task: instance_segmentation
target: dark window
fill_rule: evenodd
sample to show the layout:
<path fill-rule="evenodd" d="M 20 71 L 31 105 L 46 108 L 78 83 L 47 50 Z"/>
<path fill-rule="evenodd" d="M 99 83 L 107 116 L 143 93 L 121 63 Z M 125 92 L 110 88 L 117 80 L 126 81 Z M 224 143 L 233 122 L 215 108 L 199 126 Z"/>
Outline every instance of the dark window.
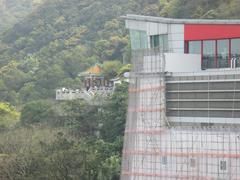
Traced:
<path fill-rule="evenodd" d="M 232 39 L 231 42 L 231 61 L 235 61 L 237 67 L 240 67 L 240 39 Z"/>
<path fill-rule="evenodd" d="M 201 41 L 190 41 L 189 44 L 189 54 L 201 54 Z"/>
<path fill-rule="evenodd" d="M 190 161 L 190 167 L 192 168 L 196 167 L 196 159 L 191 158 Z"/>
<path fill-rule="evenodd" d="M 229 40 L 218 40 L 217 43 L 217 51 L 218 55 L 217 53 L 218 67 L 221 68 L 225 68 L 229 67 L 228 63 L 229 59 Z"/>
<path fill-rule="evenodd" d="M 167 157 L 165 156 L 163 157 L 162 158 L 162 163 L 163 165 L 167 165 Z"/>
<path fill-rule="evenodd" d="M 150 36 L 150 42 L 151 48 L 159 48 L 160 50 L 167 51 L 168 49 L 168 35 L 166 34 L 162 34 L 164 35 L 156 35 Z"/>
<path fill-rule="evenodd" d="M 225 161 L 220 161 L 220 170 L 225 171 L 227 170 L 227 162 Z"/>
<path fill-rule="evenodd" d="M 205 68 L 215 68 L 216 66 L 215 62 L 216 46 L 216 42 L 214 40 L 210 40 L 208 41 L 203 41 L 203 56 L 202 63 L 203 61 L 202 67 Z"/>

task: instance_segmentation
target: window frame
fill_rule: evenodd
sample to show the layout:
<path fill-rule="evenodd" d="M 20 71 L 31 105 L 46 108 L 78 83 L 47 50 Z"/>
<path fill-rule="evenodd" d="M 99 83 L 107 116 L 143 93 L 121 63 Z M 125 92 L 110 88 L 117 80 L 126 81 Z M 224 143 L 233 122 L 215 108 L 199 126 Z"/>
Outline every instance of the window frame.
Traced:
<path fill-rule="evenodd" d="M 222 172 L 226 172 L 224 173 L 228 172 L 228 161 L 223 159 L 221 160 L 219 160 L 219 171 Z"/>
<path fill-rule="evenodd" d="M 190 158 L 189 161 L 190 168 L 194 168 L 193 169 L 197 167 L 197 160 L 194 158 Z"/>
<path fill-rule="evenodd" d="M 215 67 L 212 68 L 219 68 L 218 65 L 219 64 L 218 57 L 218 44 L 217 42 L 221 40 L 227 40 L 228 42 L 228 67 L 223 67 L 225 68 L 229 68 L 231 67 L 232 51 L 232 40 L 239 39 L 240 39 L 240 37 L 233 37 L 235 38 L 230 38 L 214 39 L 210 39 L 196 40 L 186 41 L 184 42 L 185 48 L 184 46 L 185 52 L 185 53 L 189 54 L 189 43 L 193 41 L 200 41 L 201 43 L 201 54 L 200 52 L 201 58 L 201 63 L 203 66 L 203 42 L 206 41 L 215 41 Z M 239 57 L 240 55 L 240 43 L 239 45 Z M 207 69 L 209 69 L 208 67 Z"/>
<path fill-rule="evenodd" d="M 168 34 L 166 33 L 167 34 L 162 34 L 150 35 L 150 48 L 153 49 L 157 48 L 161 48 L 164 50 L 162 51 L 167 51 L 169 49 Z M 156 40 L 155 38 L 157 38 L 157 40 L 158 43 L 156 43 L 158 45 L 155 45 L 155 40 Z M 162 39 L 162 43 L 161 41 Z"/>
<path fill-rule="evenodd" d="M 163 166 L 167 166 L 168 162 L 168 160 L 167 156 L 162 156 L 161 159 L 161 163 Z"/>

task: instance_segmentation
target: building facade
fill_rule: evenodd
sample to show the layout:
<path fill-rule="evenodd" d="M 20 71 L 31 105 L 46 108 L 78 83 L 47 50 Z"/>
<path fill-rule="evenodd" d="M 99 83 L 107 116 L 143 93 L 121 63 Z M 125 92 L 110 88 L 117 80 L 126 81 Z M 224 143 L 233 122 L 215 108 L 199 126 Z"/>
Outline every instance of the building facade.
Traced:
<path fill-rule="evenodd" d="M 131 73 L 129 93 L 129 104 L 127 121 L 126 125 L 121 179 L 125 180 L 181 179 L 198 180 L 235 180 L 240 179 L 240 81 L 239 57 L 240 51 L 240 20 L 211 20 L 173 19 L 132 15 L 125 16 L 126 26 L 129 30 L 131 40 L 133 69 Z"/>

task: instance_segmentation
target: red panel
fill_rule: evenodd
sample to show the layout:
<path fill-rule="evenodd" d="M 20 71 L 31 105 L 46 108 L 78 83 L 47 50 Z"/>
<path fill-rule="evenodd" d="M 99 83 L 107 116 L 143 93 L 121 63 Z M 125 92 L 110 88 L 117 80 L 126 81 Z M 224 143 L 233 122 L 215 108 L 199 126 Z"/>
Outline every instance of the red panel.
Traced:
<path fill-rule="evenodd" d="M 217 25 L 195 24 L 185 24 L 184 29 L 184 35 L 185 41 L 196 40 L 208 40 L 219 39 L 236 38 L 240 38 L 240 25 L 229 25 L 225 24 L 221 25 Z"/>

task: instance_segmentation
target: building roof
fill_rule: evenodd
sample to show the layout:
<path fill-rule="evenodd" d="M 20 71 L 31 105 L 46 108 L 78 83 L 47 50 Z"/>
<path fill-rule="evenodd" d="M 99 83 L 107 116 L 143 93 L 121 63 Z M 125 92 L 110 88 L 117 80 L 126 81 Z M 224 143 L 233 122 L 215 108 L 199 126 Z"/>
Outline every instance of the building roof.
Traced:
<path fill-rule="evenodd" d="M 91 67 L 85 71 L 80 73 L 79 76 L 90 76 L 88 75 L 93 76 L 100 76 L 102 72 L 102 70 L 101 65 L 97 64 L 95 64 L 95 65 Z"/>
<path fill-rule="evenodd" d="M 100 66 L 101 65 L 96 64 L 95 66 L 89 68 L 86 72 L 90 74 L 101 74 L 102 70 Z"/>
<path fill-rule="evenodd" d="M 143 21 L 148 22 L 162 23 L 171 24 L 240 24 L 240 19 L 180 19 L 166 18 L 160 17 L 146 16 L 130 14 L 125 15 L 127 16 L 123 16 L 121 17 L 127 20 Z"/>

